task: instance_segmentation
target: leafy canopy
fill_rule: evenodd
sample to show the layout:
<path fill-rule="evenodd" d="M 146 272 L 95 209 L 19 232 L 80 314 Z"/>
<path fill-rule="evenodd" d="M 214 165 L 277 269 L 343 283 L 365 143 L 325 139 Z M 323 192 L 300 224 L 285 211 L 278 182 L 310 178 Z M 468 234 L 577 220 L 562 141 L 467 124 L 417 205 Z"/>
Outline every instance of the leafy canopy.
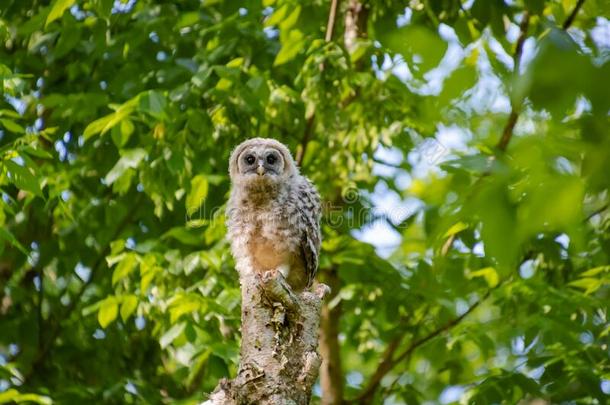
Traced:
<path fill-rule="evenodd" d="M 330 1 L 305 1 L 1 0 L 0 13 L 0 402 L 75 403 L 198 403 L 222 377 L 235 373 L 238 362 L 240 293 L 224 233 L 223 209 L 228 191 L 227 160 L 233 146 L 249 136 L 274 137 L 288 144 L 301 160 L 302 171 L 316 183 L 326 203 L 320 278 L 339 278 L 329 307 L 337 310 L 345 400 L 399 403 L 515 403 L 524 398 L 544 398 L 553 403 L 605 403 L 610 393 L 609 339 L 610 249 L 608 205 L 610 179 L 608 2 L 602 0 L 464 1 L 457 0 L 396 2 L 377 0 L 340 2 L 328 42 Z M 343 40 L 354 5 L 361 5 L 358 35 L 349 47 Z"/>

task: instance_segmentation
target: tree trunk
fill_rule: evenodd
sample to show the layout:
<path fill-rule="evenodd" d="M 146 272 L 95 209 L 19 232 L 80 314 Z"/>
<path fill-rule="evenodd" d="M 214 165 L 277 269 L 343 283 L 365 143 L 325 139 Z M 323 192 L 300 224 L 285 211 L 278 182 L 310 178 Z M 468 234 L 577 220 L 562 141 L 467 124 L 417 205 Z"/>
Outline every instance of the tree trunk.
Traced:
<path fill-rule="evenodd" d="M 358 0 L 349 0 L 346 11 L 345 19 L 344 44 L 345 48 L 351 53 L 356 49 L 358 39 L 366 37 L 368 16 L 368 9 Z"/>
<path fill-rule="evenodd" d="M 341 317 L 341 302 L 331 308 L 329 304 L 341 289 L 341 281 L 338 276 L 336 267 L 321 271 L 321 279 L 331 287 L 331 298 L 322 306 L 320 336 L 320 352 L 323 358 L 321 371 L 322 405 L 340 405 L 344 403 L 344 379 L 341 361 L 339 338 L 339 325 Z M 359 40 L 367 36 L 368 10 L 360 0 L 349 0 L 345 9 L 344 26 L 345 26 L 343 38 L 345 48 L 351 53 L 357 49 Z M 356 63 L 355 70 L 361 70 L 363 61 L 367 58 L 362 58 Z M 336 200 L 335 205 L 341 204 L 340 200 Z"/>
<path fill-rule="evenodd" d="M 259 404 L 265 405 L 286 404 L 300 405 L 309 403 L 312 388 L 317 378 L 321 360 L 317 352 L 321 300 L 328 290 L 327 286 L 321 284 L 316 287 L 316 292 L 305 291 L 298 293 L 293 292 L 279 272 L 268 272 L 263 275 L 241 272 L 240 277 L 242 296 L 242 335 L 240 364 L 237 375 L 233 380 L 222 379 L 206 403 L 218 405 Z"/>
<path fill-rule="evenodd" d="M 320 353 L 322 357 L 322 365 L 320 373 L 322 396 L 321 405 L 339 405 L 343 403 L 343 388 L 344 384 L 340 353 L 339 336 L 339 324 L 341 316 L 341 304 L 340 302 L 331 308 L 328 304 L 324 304 L 321 311 L 320 332 Z M 328 299 L 329 303 L 338 293 L 340 288 L 340 282 L 335 268 L 323 272 L 324 280 L 329 286 L 331 290 L 331 294 Z"/>

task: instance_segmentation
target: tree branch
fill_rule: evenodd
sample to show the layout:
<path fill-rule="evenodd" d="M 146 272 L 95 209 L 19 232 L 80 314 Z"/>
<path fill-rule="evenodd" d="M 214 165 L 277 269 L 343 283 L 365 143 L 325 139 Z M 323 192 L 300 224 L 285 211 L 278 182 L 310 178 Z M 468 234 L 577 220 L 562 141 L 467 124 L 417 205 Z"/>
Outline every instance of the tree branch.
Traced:
<path fill-rule="evenodd" d="M 301 167 L 307 147 L 312 134 L 315 121 L 315 110 L 311 116 L 307 119 L 306 126 L 303 137 L 301 142 L 300 147 L 297 152 L 295 161 L 296 161 L 297 166 Z"/>
<path fill-rule="evenodd" d="M 502 136 L 497 146 L 498 150 L 505 151 L 512 137 L 514 129 L 520 114 L 520 106 L 515 102 L 511 102 L 511 111 L 507 122 L 503 130 Z M 520 35 L 517 42 L 514 57 L 514 66 L 513 73 L 516 78 L 519 74 L 520 63 L 522 57 L 523 47 L 527 34 L 530 16 L 527 10 L 524 13 L 520 26 Z M 574 8 L 562 25 L 562 30 L 567 30 L 572 24 L 576 16 L 586 0 L 578 0 L 578 1 Z"/>
<path fill-rule="evenodd" d="M 323 305 L 321 312 L 320 329 L 320 339 L 319 348 L 322 359 L 322 364 L 320 372 L 320 383 L 322 392 L 321 405 L 339 405 L 343 403 L 343 391 L 344 386 L 343 375 L 340 352 L 340 346 L 338 338 L 339 332 L 339 324 L 342 312 L 341 302 L 331 308 L 328 304 Z M 331 293 L 327 302 L 331 302 L 339 294 L 341 284 L 335 267 L 321 273 L 322 281 L 330 287 Z"/>
<path fill-rule="evenodd" d="M 568 17 L 564 22 L 562 25 L 562 30 L 567 30 L 572 24 L 576 16 L 580 10 L 585 1 L 586 0 L 578 0 L 578 1 L 574 8 Z"/>
<path fill-rule="evenodd" d="M 388 347 L 381 363 L 366 387 L 360 395 L 355 400 L 362 405 L 370 404 L 373 399 L 376 391 L 383 377 L 393 369 L 397 365 L 408 357 L 418 348 L 438 336 L 448 331 L 459 324 L 470 314 L 484 301 L 491 295 L 491 289 L 486 292 L 484 296 L 473 304 L 461 315 L 451 320 L 445 324 L 429 333 L 421 338 L 415 340 L 401 353 L 395 358 L 392 357 L 397 348 L 390 346 Z"/>
<path fill-rule="evenodd" d="M 588 215 L 587 216 L 583 222 L 587 222 L 597 215 L 599 215 L 610 207 L 610 204 L 606 203 L 599 208 L 594 211 Z"/>
<path fill-rule="evenodd" d="M 44 297 L 44 269 L 41 268 L 37 273 L 39 282 L 38 296 L 37 309 L 37 316 L 38 338 L 38 350 L 41 350 L 43 348 L 44 328 L 44 320 L 43 315 L 42 308 Z"/>
<path fill-rule="evenodd" d="M 326 42 L 330 42 L 332 39 L 334 31 L 334 27 L 336 18 L 336 13 L 338 5 L 338 0 L 332 0 L 326 29 L 325 38 Z"/>
<path fill-rule="evenodd" d="M 527 37 L 530 16 L 527 10 L 523 14 L 520 26 L 520 34 L 516 44 L 515 52 L 513 58 L 514 61 L 513 74 L 515 78 L 519 76 L 520 63 L 521 61 L 524 43 Z M 497 146 L 498 150 L 505 151 L 512 137 L 515 125 L 516 125 L 520 112 L 520 102 L 512 101 L 511 104 L 511 110 L 508 121 L 503 130 L 502 136 Z"/>
<path fill-rule="evenodd" d="M 307 120 L 306 125 L 302 140 L 296 154 L 295 160 L 298 166 L 301 166 L 304 158 L 308 143 L 312 136 L 315 122 L 315 110 Z M 336 14 L 338 6 L 339 0 L 332 0 L 325 33 L 325 41 L 329 42 L 332 40 L 336 18 Z M 324 64 L 320 64 L 320 70 L 324 71 Z"/>
<path fill-rule="evenodd" d="M 372 401 L 374 394 L 379 384 L 383 378 L 393 367 L 393 358 L 402 340 L 403 334 L 396 337 L 389 343 L 375 372 L 372 376 L 367 386 L 356 400 L 363 404 L 366 404 Z"/>

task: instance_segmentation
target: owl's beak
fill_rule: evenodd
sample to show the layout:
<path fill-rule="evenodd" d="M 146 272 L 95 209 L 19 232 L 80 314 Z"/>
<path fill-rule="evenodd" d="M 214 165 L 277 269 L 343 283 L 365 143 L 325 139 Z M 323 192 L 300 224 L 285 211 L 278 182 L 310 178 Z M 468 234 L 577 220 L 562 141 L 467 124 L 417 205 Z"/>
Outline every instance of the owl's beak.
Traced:
<path fill-rule="evenodd" d="M 264 175 L 265 171 L 265 170 L 264 166 L 260 165 L 259 165 L 256 170 L 258 175 L 260 176 Z"/>

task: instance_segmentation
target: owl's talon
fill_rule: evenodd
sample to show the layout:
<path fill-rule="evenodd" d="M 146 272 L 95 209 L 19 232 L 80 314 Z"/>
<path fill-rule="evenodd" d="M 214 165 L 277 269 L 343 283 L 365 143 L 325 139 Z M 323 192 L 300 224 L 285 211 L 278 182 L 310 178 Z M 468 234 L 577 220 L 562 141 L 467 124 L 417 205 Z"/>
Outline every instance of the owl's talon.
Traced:
<path fill-rule="evenodd" d="M 262 278 L 263 282 L 267 283 L 268 282 L 276 277 L 276 272 L 272 270 L 268 270 L 270 271 L 267 271 L 262 274 Z"/>

